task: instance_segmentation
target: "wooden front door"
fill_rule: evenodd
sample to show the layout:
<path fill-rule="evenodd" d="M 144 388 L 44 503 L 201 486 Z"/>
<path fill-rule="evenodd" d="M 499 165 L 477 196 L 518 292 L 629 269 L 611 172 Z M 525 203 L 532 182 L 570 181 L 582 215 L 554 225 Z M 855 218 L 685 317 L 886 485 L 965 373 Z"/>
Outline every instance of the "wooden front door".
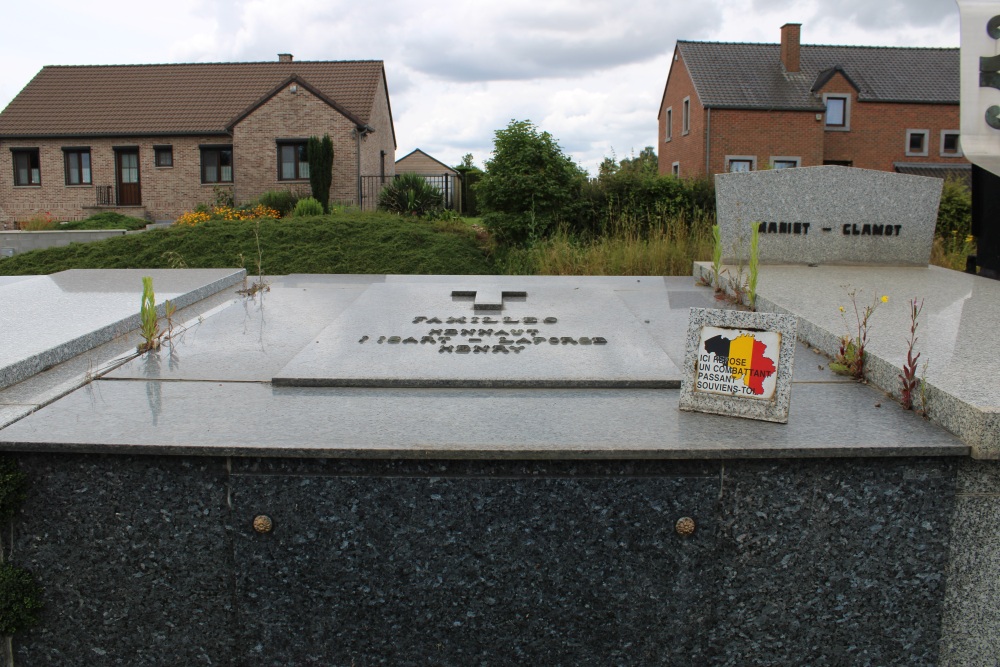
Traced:
<path fill-rule="evenodd" d="M 141 194 L 138 149 L 116 149 L 116 168 L 117 206 L 141 206 Z"/>

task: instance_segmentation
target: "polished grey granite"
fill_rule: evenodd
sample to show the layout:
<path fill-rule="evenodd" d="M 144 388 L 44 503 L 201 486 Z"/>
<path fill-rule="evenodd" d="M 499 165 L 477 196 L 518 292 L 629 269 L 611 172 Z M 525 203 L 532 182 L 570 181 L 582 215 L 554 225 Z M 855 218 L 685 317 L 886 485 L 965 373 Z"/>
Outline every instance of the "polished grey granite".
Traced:
<path fill-rule="evenodd" d="M 715 178 L 718 221 L 725 260 L 732 263 L 749 256 L 750 226 L 758 226 L 760 230 L 759 257 L 762 263 L 897 265 L 925 265 L 929 262 L 942 186 L 940 179 L 840 166 L 817 166 L 801 168 L 718 174 Z"/>
<path fill-rule="evenodd" d="M 679 411 L 677 390 L 635 389 L 420 389 L 277 387 L 267 383 L 98 380 L 0 432 L 0 450 L 392 458 L 678 458 L 967 455 L 969 448 L 951 435 L 899 407 L 867 386 L 838 383 L 804 383 L 793 390 L 788 424 L 756 423 L 721 416 Z"/>
<path fill-rule="evenodd" d="M 758 286 L 758 309 L 796 315 L 799 319 L 799 339 L 832 355 L 836 354 L 842 335 L 858 333 L 849 291 L 855 290 L 859 310 L 877 301 L 876 310 L 870 319 L 868 381 L 894 396 L 900 397 L 899 375 L 906 359 L 910 322 L 910 299 L 924 300 L 919 320 L 915 350 L 920 353 L 918 373 L 926 378 L 928 415 L 971 445 L 976 458 L 1000 458 L 1000 367 L 1000 363 L 991 351 L 1000 347 L 1000 282 L 937 267 L 859 267 L 771 265 L 761 267 Z M 695 263 L 695 275 L 707 277 L 712 272 L 709 262 Z"/>
<path fill-rule="evenodd" d="M 118 269 L 114 270 L 69 270 L 47 276 L 36 276 L 26 280 L 6 281 L 0 285 L 0 329 L 6 339 L 18 344 L 0 346 L 0 388 L 9 386 L 137 328 L 143 276 L 151 276 L 161 314 L 163 301 L 170 299 L 177 308 L 182 308 L 241 281 L 245 274 L 243 270 L 221 269 L 170 270 L 166 269 Z"/>
<path fill-rule="evenodd" d="M 276 386 L 270 378 L 337 322 L 348 322 L 359 298 L 375 295 L 365 309 L 377 309 L 390 286 L 408 296 L 413 285 L 436 291 L 449 282 L 462 288 L 484 277 L 422 277 L 411 284 L 397 276 L 289 276 L 270 279 L 269 290 L 251 298 L 225 291 L 182 312 L 187 328 L 159 351 L 138 357 L 120 341 L 64 363 L 0 393 L 0 423 L 14 423 L 0 431 L 0 449 L 300 456 L 446 458 L 586 458 L 963 455 L 969 448 L 944 431 L 902 411 L 882 394 L 828 372 L 825 358 L 803 344 L 798 344 L 788 425 L 753 424 L 731 418 L 679 412 L 677 390 L 608 388 L 333 388 Z M 617 303 L 616 313 L 671 361 L 682 364 L 690 307 L 728 307 L 690 278 L 562 278 L 548 282 L 537 278 L 497 277 L 502 292 L 515 283 L 540 294 L 578 293 L 601 304 Z M 473 302 L 447 297 L 447 303 L 470 309 Z"/>
<path fill-rule="evenodd" d="M 954 515 L 952 521 L 942 628 L 941 667 L 959 667 L 996 664 L 1000 653 L 1000 532 L 1000 466 L 993 462 L 965 460 L 959 464 Z"/>
<path fill-rule="evenodd" d="M 515 287 L 518 281 L 508 281 L 509 288 L 484 278 L 453 278 L 449 282 L 409 284 L 397 283 L 370 286 L 273 378 L 274 384 L 285 386 L 487 387 L 679 387 L 680 372 L 661 347 L 649 335 L 648 328 L 625 307 L 613 289 L 592 285 Z"/>

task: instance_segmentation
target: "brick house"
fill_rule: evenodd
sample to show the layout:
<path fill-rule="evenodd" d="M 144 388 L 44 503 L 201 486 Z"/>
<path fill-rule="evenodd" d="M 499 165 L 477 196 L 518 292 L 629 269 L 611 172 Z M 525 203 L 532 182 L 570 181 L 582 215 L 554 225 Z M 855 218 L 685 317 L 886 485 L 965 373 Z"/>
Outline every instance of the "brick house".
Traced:
<path fill-rule="evenodd" d="M 58 219 L 77 219 L 105 209 L 154 220 L 171 220 L 200 203 L 214 203 L 218 189 L 230 191 L 237 203 L 250 202 L 266 190 L 285 189 L 309 193 L 305 143 L 310 136 L 330 135 L 335 147 L 331 201 L 360 203 L 362 175 L 393 175 L 396 141 L 384 69 L 381 61 L 297 61 L 283 53 L 274 62 L 103 66 L 51 66 L 43 68 L 0 114 L 0 161 L 9 160 L 7 168 L 0 168 L 0 227 L 11 227 L 44 209 Z"/>
<path fill-rule="evenodd" d="M 781 28 L 781 44 L 722 43 L 678 41 L 659 110 L 659 173 L 696 177 L 730 171 L 832 164 L 927 175 L 968 174 L 970 167 L 959 146 L 959 49 L 952 48 L 914 48 L 800 45 L 800 24 L 787 24 Z"/>

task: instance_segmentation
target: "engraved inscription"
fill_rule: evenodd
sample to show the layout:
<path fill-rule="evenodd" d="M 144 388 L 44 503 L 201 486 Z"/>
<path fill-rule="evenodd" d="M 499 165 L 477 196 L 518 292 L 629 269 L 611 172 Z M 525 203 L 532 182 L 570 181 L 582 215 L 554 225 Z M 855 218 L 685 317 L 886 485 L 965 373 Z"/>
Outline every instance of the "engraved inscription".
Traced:
<path fill-rule="evenodd" d="M 508 328 L 469 326 L 459 328 L 443 327 L 428 328 L 412 335 L 378 335 L 375 344 L 410 345 L 436 345 L 440 354 L 517 355 L 529 348 L 546 345 L 563 347 L 576 346 L 603 346 L 608 344 L 608 340 L 602 336 L 555 335 L 562 332 L 534 328 L 540 324 L 550 329 L 559 323 L 558 317 L 543 317 L 527 316 L 519 318 L 505 317 L 501 319 L 487 316 L 449 317 L 444 320 L 435 316 L 420 315 L 412 318 L 411 324 L 418 326 L 434 324 L 489 325 L 517 325 Z M 374 337 L 370 335 L 363 335 L 357 342 L 362 345 L 370 344 Z"/>

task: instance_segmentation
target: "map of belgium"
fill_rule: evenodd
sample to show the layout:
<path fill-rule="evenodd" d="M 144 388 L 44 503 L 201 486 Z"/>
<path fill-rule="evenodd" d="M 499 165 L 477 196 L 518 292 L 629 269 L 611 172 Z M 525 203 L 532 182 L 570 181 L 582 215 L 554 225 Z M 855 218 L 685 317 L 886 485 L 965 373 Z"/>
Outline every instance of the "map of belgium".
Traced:
<path fill-rule="evenodd" d="M 754 395 L 764 394 L 763 382 L 775 373 L 776 369 L 772 360 L 765 355 L 768 351 L 765 343 L 755 338 L 752 334 L 744 333 L 732 340 L 720 334 L 704 341 L 704 352 L 715 355 L 718 363 L 725 366 L 733 379 L 742 383 Z"/>

